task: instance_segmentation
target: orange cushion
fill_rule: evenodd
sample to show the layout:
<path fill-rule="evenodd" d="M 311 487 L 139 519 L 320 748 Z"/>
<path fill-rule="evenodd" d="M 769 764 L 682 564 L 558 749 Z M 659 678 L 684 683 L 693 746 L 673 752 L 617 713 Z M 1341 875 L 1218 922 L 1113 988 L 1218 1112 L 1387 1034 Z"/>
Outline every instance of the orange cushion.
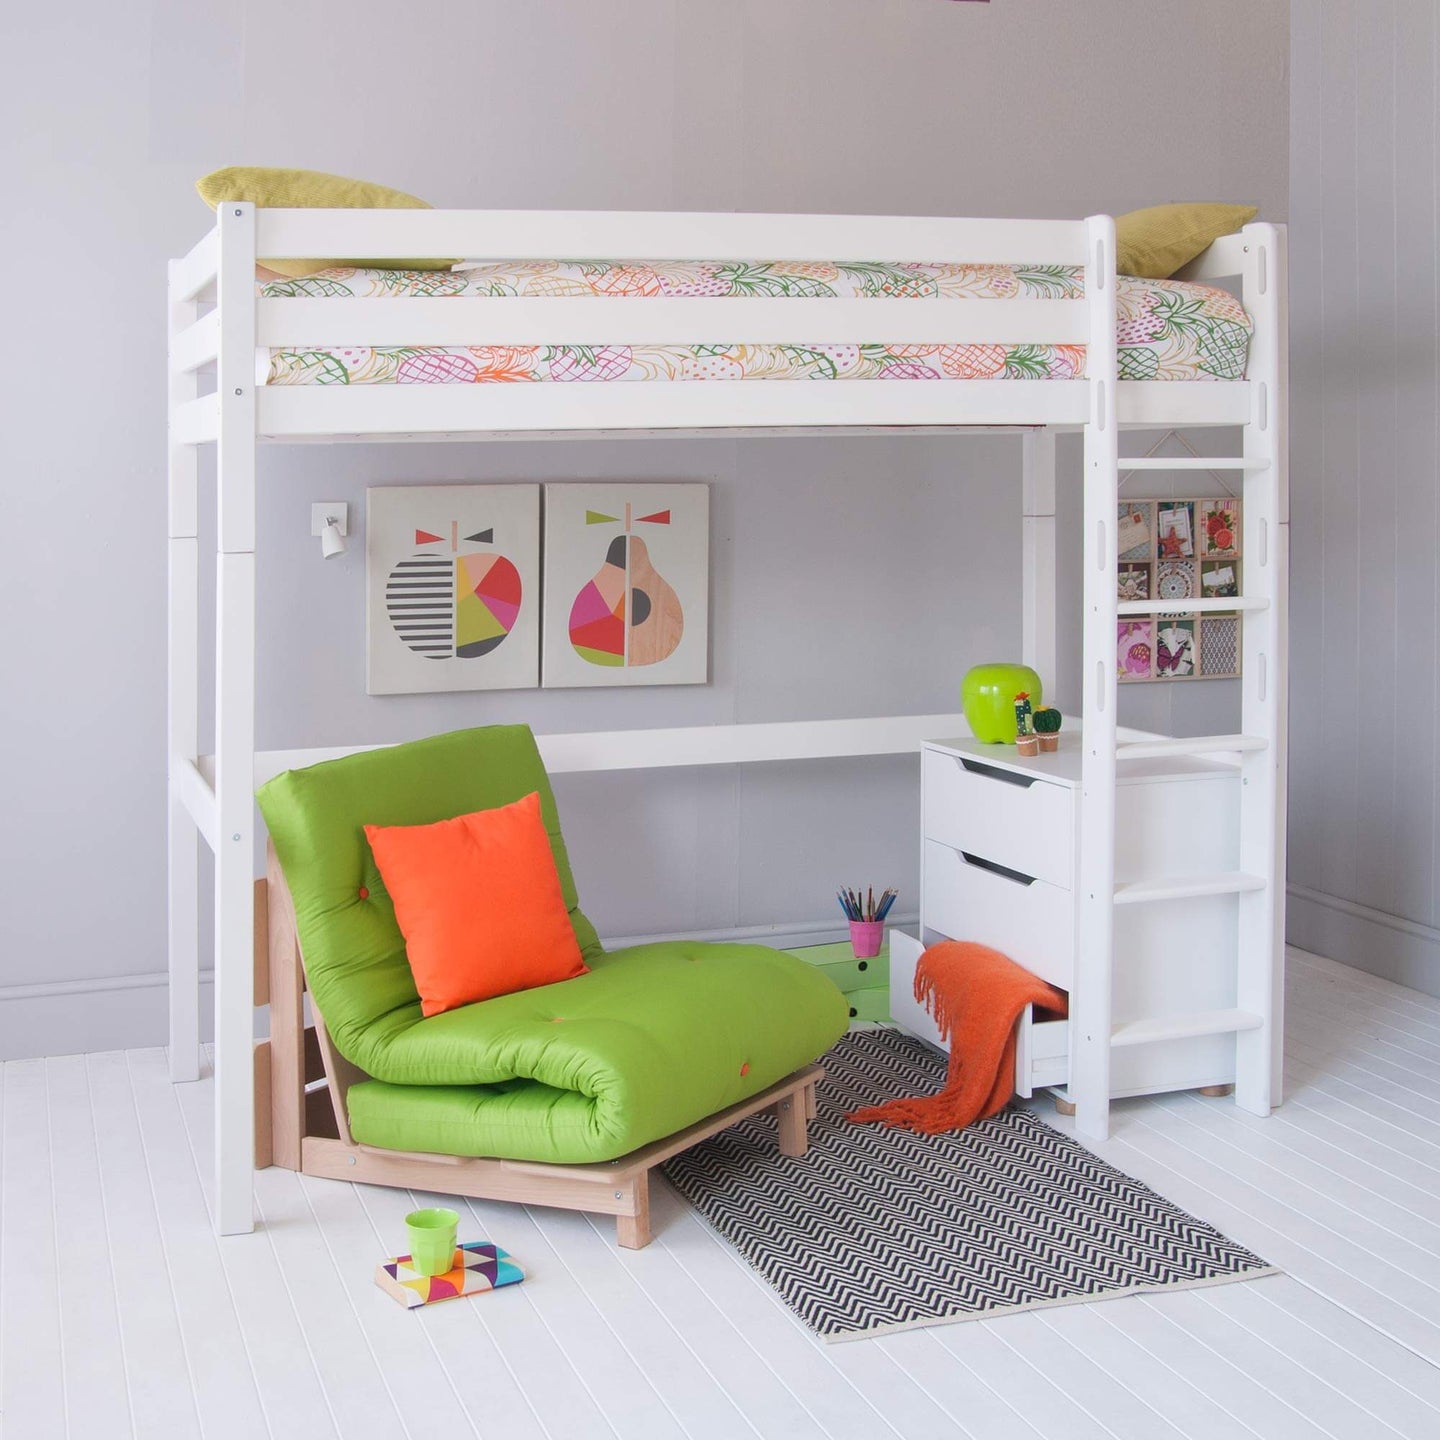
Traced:
<path fill-rule="evenodd" d="M 539 795 L 533 793 L 509 805 L 420 826 L 363 826 L 393 904 L 425 1016 L 486 999 L 588 974 L 569 919 L 550 843 L 543 823 Z"/>

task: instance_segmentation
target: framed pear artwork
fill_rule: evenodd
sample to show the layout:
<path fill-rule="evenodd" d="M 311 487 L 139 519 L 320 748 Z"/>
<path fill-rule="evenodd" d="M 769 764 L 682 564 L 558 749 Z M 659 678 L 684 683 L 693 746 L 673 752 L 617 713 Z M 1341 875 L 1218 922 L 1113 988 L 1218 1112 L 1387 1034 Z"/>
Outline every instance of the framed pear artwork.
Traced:
<path fill-rule="evenodd" d="M 702 684 L 708 680 L 708 487 L 703 484 L 549 484 L 545 486 L 543 682 L 546 687 Z"/>
<path fill-rule="evenodd" d="M 538 684 L 540 620 L 540 487 L 536 485 L 455 485 L 371 488 L 367 493 L 366 554 L 367 578 L 367 690 L 371 695 L 534 687 Z"/>

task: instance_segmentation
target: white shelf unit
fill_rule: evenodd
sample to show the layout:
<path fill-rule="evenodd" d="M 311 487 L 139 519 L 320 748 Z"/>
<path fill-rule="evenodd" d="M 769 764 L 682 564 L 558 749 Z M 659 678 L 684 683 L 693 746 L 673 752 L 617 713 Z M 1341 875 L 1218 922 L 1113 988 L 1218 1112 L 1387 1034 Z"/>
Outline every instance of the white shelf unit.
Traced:
<path fill-rule="evenodd" d="M 1112 1055 L 1109 1097 L 1235 1084 L 1239 1076 L 1237 1034 L 1266 1027 L 1270 1017 L 1239 1007 L 1240 918 L 1237 895 L 1262 888 L 1262 878 L 1239 872 L 1242 775 L 1238 756 L 1163 755 L 1117 761 L 1114 797 L 1116 913 L 1107 1034 Z M 1089 982 L 1080 943 L 1082 857 L 1087 838 L 1083 782 L 1087 751 L 1083 734 L 1065 732 L 1058 753 L 1024 759 L 1012 747 L 965 739 L 927 742 L 922 748 L 920 924 L 916 935 L 891 931 L 891 1014 L 904 1029 L 936 1045 L 942 1042 L 932 1020 L 913 998 L 913 973 L 923 946 L 944 939 L 969 939 L 994 947 L 1075 999 Z M 1018 1092 L 1070 1085 L 1077 1038 L 1072 1021 L 1038 1021 L 1026 1012 L 1017 1059 Z"/>
<path fill-rule="evenodd" d="M 1267 604 L 1243 611 L 1244 691 L 1240 869 L 1265 881 L 1239 900 L 1239 1007 L 1266 1020 L 1238 1040 L 1237 1099 L 1262 1113 L 1277 1093 L 1284 792 L 1285 394 L 1284 228 L 1260 223 L 1215 243 L 1187 272 L 1194 280 L 1236 278 L 1255 325 L 1246 380 L 1203 382 L 1119 381 L 1115 366 L 1114 221 L 568 212 L 264 210 L 226 202 L 209 233 L 169 270 L 169 943 L 172 1077 L 199 1075 L 198 835 L 215 851 L 216 1225 L 223 1234 L 253 1228 L 252 899 L 256 784 L 280 769 L 344 753 L 327 749 L 255 752 L 255 482 L 260 443 L 854 433 L 1015 431 L 1022 439 L 1024 657 L 1048 677 L 1055 675 L 1055 432 L 1085 434 L 1085 753 L 1070 1064 L 1082 1132 L 1102 1138 L 1108 1125 L 1114 864 L 1117 435 L 1122 428 L 1242 427 L 1244 452 L 1227 463 L 1243 476 L 1247 597 Z M 320 387 L 257 387 L 257 350 L 298 337 L 308 344 L 543 343 L 546 337 L 644 343 L 705 334 L 849 341 L 953 332 L 953 303 L 938 325 L 937 302 L 731 297 L 622 306 L 573 297 L 319 300 L 256 298 L 257 256 L 463 256 L 474 259 L 788 259 L 822 261 L 898 259 L 1084 265 L 1085 299 L 974 304 L 964 311 L 966 340 L 1084 343 L 1090 358 L 1083 380 L 759 382 Z M 560 769 L 605 769 L 892 753 L 964 727 L 957 717 L 906 717 L 539 738 L 548 764 Z M 217 446 L 214 753 L 203 755 L 199 723 L 199 447 Z"/>

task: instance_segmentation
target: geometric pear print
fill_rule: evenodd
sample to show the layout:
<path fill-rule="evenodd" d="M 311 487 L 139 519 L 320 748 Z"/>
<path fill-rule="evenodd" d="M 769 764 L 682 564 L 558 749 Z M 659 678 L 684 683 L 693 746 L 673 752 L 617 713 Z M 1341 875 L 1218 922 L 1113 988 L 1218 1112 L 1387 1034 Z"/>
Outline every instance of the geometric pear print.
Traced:
<path fill-rule="evenodd" d="M 699 483 L 552 483 L 545 488 L 545 547 L 542 662 L 545 687 L 704 684 L 709 676 L 709 487 Z"/>

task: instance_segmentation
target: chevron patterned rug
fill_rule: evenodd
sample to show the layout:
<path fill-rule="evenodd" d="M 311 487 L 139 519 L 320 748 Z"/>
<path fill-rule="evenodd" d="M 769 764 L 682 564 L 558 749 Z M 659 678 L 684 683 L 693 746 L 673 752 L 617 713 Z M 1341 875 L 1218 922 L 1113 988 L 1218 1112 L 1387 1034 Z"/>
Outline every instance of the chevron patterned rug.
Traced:
<path fill-rule="evenodd" d="M 821 1061 L 826 1069 L 808 1155 L 797 1161 L 777 1154 L 772 1120 L 754 1117 L 666 1163 L 667 1178 L 775 1290 L 798 1318 L 827 1342 L 1150 1291 L 1213 1285 L 1273 1273 L 1275 1268 L 1104 1162 L 1024 1109 L 1014 1108 L 962 1132 L 932 1137 L 843 1121 L 844 1112 L 888 1097 L 937 1090 L 946 1078 L 944 1058 L 896 1030 L 874 1029 L 848 1033 Z"/>

